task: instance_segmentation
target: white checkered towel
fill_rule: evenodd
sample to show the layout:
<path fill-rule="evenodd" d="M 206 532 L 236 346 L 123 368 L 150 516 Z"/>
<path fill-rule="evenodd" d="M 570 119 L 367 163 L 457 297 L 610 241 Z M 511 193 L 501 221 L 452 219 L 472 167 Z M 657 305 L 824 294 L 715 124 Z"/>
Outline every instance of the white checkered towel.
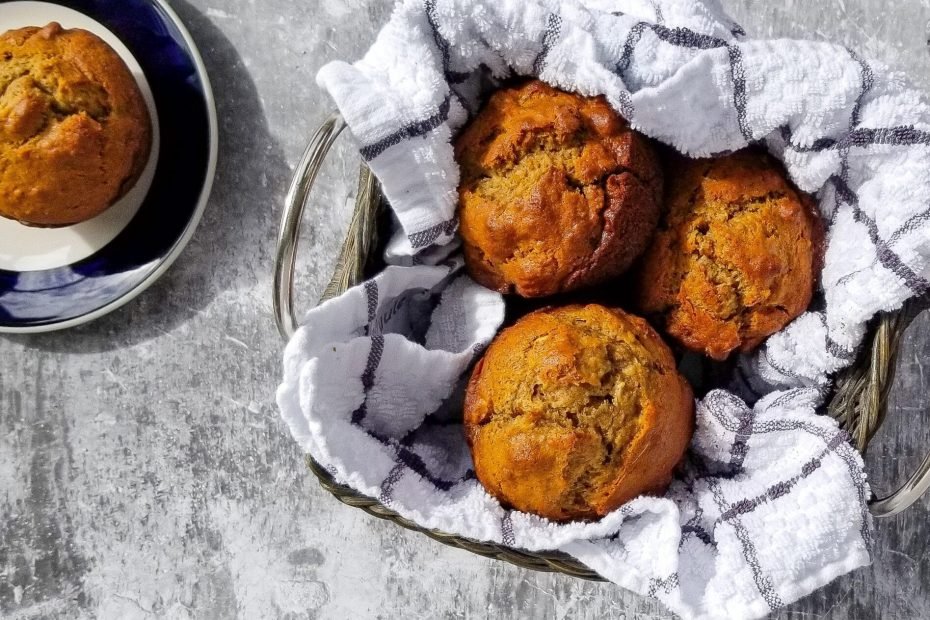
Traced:
<path fill-rule="evenodd" d="M 285 352 L 285 377 L 277 395 L 281 412 L 301 446 L 342 481 L 424 526 L 532 550 L 562 549 L 622 586 L 656 597 L 685 618 L 757 618 L 870 561 L 869 491 L 860 459 L 831 419 L 817 415 L 833 372 L 850 364 L 868 318 L 926 290 L 930 240 L 930 106 L 899 77 L 842 47 L 813 41 L 751 41 L 714 3 L 688 0 L 404 0 L 362 61 L 326 65 L 318 76 L 363 146 L 362 153 L 380 180 L 402 228 L 388 248 L 389 269 L 371 281 L 311 311 Z M 694 156 L 725 152 L 759 141 L 784 162 L 796 184 L 817 195 L 829 230 L 820 309 L 806 313 L 740 363 L 735 392 L 714 391 L 697 404 L 697 430 L 684 471 L 665 498 L 639 498 L 595 523 L 558 525 L 502 507 L 476 482 L 460 425 L 461 378 L 503 321 L 503 300 L 468 279 L 455 252 L 457 170 L 449 141 L 496 82 L 513 75 L 537 75 L 555 86 L 589 95 L 602 94 L 640 131 Z"/>

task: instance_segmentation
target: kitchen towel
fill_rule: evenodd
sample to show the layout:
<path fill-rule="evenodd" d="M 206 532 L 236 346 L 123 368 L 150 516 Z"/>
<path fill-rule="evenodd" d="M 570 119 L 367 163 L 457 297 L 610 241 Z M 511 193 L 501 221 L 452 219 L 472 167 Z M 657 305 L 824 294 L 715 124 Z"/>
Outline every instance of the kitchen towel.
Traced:
<path fill-rule="evenodd" d="M 278 404 L 297 442 L 337 478 L 425 527 L 531 550 L 561 549 L 623 587 L 655 597 L 685 618 L 749 618 L 762 616 L 871 561 L 871 522 L 866 503 L 870 494 L 861 459 L 832 420 L 815 412 L 824 403 L 833 373 L 851 364 L 868 320 L 878 311 L 896 309 L 909 297 L 926 292 L 930 230 L 930 106 L 902 77 L 840 46 L 819 42 L 750 39 L 712 0 L 404 0 L 363 59 L 353 64 L 331 62 L 317 75 L 362 146 L 361 154 L 378 178 L 399 224 L 386 252 L 387 269 L 378 276 L 309 312 L 286 350 Z M 497 84 L 516 76 L 536 76 L 562 89 L 605 97 L 638 130 L 691 156 L 717 155 L 759 142 L 783 162 L 796 185 L 816 195 L 828 229 L 822 289 L 814 306 L 752 354 L 741 357 L 733 381 L 697 402 L 697 430 L 681 474 L 664 498 L 637 498 L 596 523 L 556 524 L 500 506 L 475 479 L 460 423 L 463 376 L 503 322 L 505 302 L 464 275 L 456 237 L 457 170 L 450 141 Z"/>

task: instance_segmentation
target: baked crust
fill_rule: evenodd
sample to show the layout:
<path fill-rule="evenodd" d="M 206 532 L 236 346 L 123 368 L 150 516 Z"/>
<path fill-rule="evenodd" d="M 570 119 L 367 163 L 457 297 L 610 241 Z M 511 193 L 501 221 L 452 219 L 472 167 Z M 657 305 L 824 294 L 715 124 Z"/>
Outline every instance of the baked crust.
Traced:
<path fill-rule="evenodd" d="M 824 229 L 812 198 L 792 187 L 779 163 L 762 151 L 746 150 L 722 158 L 681 161 L 675 177 L 669 181 L 668 211 L 642 263 L 636 288 L 637 306 L 643 314 L 655 316 L 670 336 L 687 348 L 721 361 L 735 351 L 748 351 L 793 320 L 809 306 L 821 263 Z"/>
<path fill-rule="evenodd" d="M 461 170 L 459 213 L 467 270 L 476 281 L 493 290 L 529 297 L 541 297 L 597 284 L 623 273 L 645 248 L 657 224 L 662 196 L 662 173 L 650 141 L 636 132 L 600 97 L 589 98 L 557 90 L 536 79 L 520 86 L 497 91 L 455 142 L 455 154 Z"/>
<path fill-rule="evenodd" d="M 599 518 L 640 494 L 663 493 L 692 436 L 694 422 L 693 399 L 690 387 L 676 369 L 675 361 L 668 347 L 644 320 L 616 309 L 593 304 L 546 309 L 529 314 L 498 335 L 474 369 L 465 395 L 464 418 L 466 435 L 473 457 L 476 475 L 485 488 L 507 506 L 557 521 Z"/>
<path fill-rule="evenodd" d="M 95 34 L 79 29 L 65 30 L 55 22 L 42 28 L 32 27 L 9 31 L 0 36 L 0 215 L 34 226 L 63 226 L 90 219 L 109 207 L 132 187 L 146 164 L 152 140 L 151 117 L 133 76 L 119 55 Z"/>

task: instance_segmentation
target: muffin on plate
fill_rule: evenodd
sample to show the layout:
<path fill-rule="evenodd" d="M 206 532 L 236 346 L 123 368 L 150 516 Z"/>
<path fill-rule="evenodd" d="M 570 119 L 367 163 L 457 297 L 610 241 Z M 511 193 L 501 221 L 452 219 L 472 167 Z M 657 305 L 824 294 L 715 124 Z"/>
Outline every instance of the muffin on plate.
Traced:
<path fill-rule="evenodd" d="M 668 189 L 668 209 L 639 271 L 635 302 L 642 313 L 656 317 L 668 334 L 688 349 L 722 361 L 734 351 L 748 351 L 802 313 L 810 303 L 820 267 L 823 241 L 823 226 L 811 198 L 793 188 L 780 164 L 762 151 L 746 150 L 721 158 L 683 161 Z"/>
<path fill-rule="evenodd" d="M 640 494 L 663 493 L 692 436 L 694 420 L 692 389 L 677 371 L 670 349 L 644 320 L 617 309 L 592 304 L 546 309 L 529 314 L 497 336 L 475 368 L 467 389 L 464 410 L 466 436 L 473 455 L 476 476 L 487 490 L 507 506 L 557 521 L 599 518 Z"/>
<path fill-rule="evenodd" d="M 107 209 L 131 188 L 143 170 L 150 152 L 152 129 L 148 110 L 133 76 L 121 58 L 109 45 L 92 33 L 80 29 L 65 30 L 55 22 L 42 28 L 32 27 L 9 31 L 0 36 L 0 215 L 33 226 L 53 227 L 73 224 L 90 219 Z"/>
<path fill-rule="evenodd" d="M 662 174 L 650 141 L 630 128 L 602 97 L 590 98 L 557 90 L 536 79 L 520 86 L 498 90 L 455 141 L 456 158 L 460 166 L 459 205 L 460 226 L 468 272 L 477 282 L 496 291 L 538 298 L 599 283 L 623 273 L 645 248 L 659 218 L 662 190 Z"/>

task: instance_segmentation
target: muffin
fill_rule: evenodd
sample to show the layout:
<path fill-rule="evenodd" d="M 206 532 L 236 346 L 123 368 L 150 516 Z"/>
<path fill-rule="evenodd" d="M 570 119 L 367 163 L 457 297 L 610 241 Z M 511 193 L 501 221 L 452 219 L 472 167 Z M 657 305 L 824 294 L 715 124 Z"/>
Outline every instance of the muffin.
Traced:
<path fill-rule="evenodd" d="M 56 22 L 41 28 L 29 27 L 0 34 L 0 215 L 29 225 L 52 227 L 78 223 L 98 215 L 125 194 L 137 180 L 146 163 L 153 135 L 148 110 L 133 76 L 118 54 L 96 35 L 80 29 L 65 30 Z"/>
<path fill-rule="evenodd" d="M 691 387 L 677 371 L 670 349 L 643 319 L 599 305 L 577 305 L 537 311 L 526 316 L 497 336 L 474 370 L 467 388 L 464 412 L 466 436 L 472 452 L 476 475 L 485 488 L 505 505 L 556 521 L 599 518 L 639 495 L 663 493 L 692 436 L 694 419 Z"/>
<path fill-rule="evenodd" d="M 645 248 L 659 218 L 662 193 L 662 174 L 650 141 L 630 128 L 602 97 L 589 98 L 557 90 L 536 79 L 519 86 L 497 91 L 455 142 L 455 155 L 460 167 L 459 206 L 460 227 L 468 272 L 477 282 L 496 291 L 530 297 L 540 297 L 596 284 L 621 274 Z"/>
<path fill-rule="evenodd" d="M 688 349 L 722 361 L 736 350 L 747 352 L 802 313 L 809 305 L 820 267 L 823 241 L 823 226 L 810 197 L 792 188 L 780 164 L 763 152 L 746 150 L 721 158 L 683 161 L 674 181 L 669 183 L 668 210 L 642 264 L 636 288 L 636 304 L 641 312 L 655 317 L 669 335 Z"/>

